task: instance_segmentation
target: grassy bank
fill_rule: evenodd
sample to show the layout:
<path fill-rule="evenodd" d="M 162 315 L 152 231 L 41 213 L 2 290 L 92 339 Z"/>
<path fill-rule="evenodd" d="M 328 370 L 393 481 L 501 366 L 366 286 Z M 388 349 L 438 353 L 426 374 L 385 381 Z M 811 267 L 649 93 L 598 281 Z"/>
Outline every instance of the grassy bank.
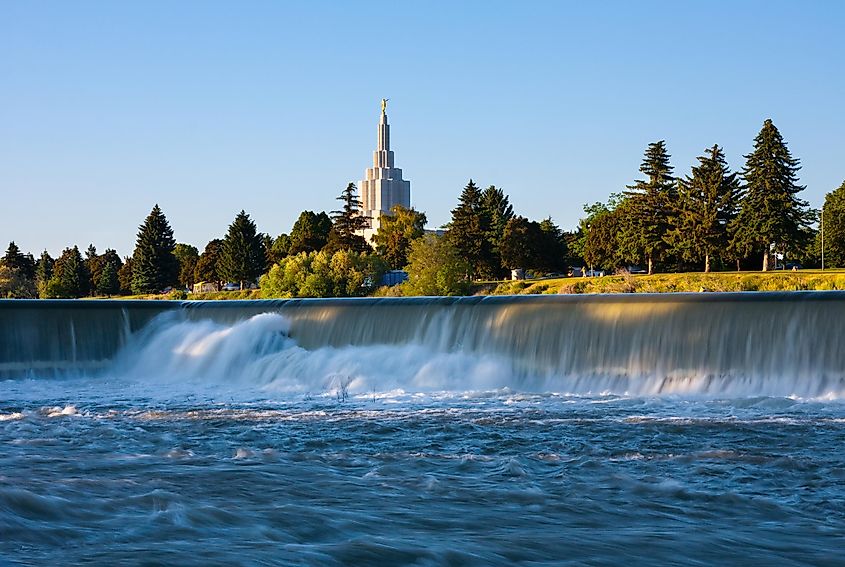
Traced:
<path fill-rule="evenodd" d="M 643 275 L 618 275 L 590 278 L 567 278 L 504 282 L 488 292 L 493 295 L 524 294 L 559 294 L 608 293 L 655 293 L 711 291 L 716 292 L 750 291 L 841 290 L 845 290 L 845 270 L 801 270 L 803 271 L 751 272 L 690 273 Z"/>

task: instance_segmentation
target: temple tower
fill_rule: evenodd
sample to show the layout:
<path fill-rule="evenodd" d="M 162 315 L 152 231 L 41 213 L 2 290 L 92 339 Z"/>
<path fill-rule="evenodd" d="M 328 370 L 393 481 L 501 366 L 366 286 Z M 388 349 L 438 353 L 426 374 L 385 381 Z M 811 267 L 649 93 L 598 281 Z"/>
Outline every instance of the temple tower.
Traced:
<path fill-rule="evenodd" d="M 394 167 L 394 153 L 390 148 L 390 129 L 386 112 L 387 99 L 382 99 L 380 120 L 378 126 L 377 148 L 373 155 L 373 166 L 366 169 L 364 178 L 360 183 L 362 210 L 362 214 L 370 218 L 370 227 L 363 230 L 363 236 L 369 242 L 380 226 L 380 218 L 382 214 L 389 214 L 392 207 L 398 204 L 410 209 L 410 181 L 402 179 L 402 170 Z"/>

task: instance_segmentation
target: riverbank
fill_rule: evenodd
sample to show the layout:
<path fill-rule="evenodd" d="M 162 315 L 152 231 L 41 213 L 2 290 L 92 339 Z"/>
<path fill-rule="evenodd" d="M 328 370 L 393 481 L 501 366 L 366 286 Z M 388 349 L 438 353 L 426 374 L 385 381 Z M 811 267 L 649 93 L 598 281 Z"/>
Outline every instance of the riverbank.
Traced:
<path fill-rule="evenodd" d="M 494 295 L 549 294 L 630 293 L 716 292 L 759 291 L 845 290 L 845 270 L 802 270 L 800 271 L 681 273 L 674 273 L 647 275 L 617 275 L 589 278 L 562 278 L 503 282 L 492 288 L 480 288 L 478 292 Z"/>

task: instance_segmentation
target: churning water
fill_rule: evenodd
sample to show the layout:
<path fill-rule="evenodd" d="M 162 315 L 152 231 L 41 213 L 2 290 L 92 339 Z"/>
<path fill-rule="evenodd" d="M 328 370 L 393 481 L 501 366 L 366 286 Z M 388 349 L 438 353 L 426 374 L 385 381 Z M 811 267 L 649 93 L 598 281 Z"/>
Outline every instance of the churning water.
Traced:
<path fill-rule="evenodd" d="M 105 314 L 103 305 L 51 304 L 43 317 L 33 303 L 25 317 L 0 304 L 0 376 L 0 504 L 0 565 L 96 564 L 239 565 L 300 564 L 327 565 L 556 565 L 560 564 L 841 565 L 845 554 L 845 367 L 839 347 L 845 298 L 815 294 L 774 300 L 756 295 L 713 300 L 683 297 L 673 301 L 647 299 L 348 302 L 281 302 L 160 306 L 142 317 L 124 302 Z"/>

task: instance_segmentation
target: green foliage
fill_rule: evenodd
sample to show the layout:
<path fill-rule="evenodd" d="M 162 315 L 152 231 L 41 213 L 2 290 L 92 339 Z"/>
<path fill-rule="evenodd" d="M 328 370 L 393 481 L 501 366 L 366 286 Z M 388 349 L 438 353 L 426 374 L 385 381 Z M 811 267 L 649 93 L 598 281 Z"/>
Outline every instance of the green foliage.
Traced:
<path fill-rule="evenodd" d="M 124 295 L 128 295 L 132 293 L 133 269 L 133 261 L 131 257 L 126 257 L 123 264 L 118 271 L 118 279 L 120 290 L 120 294 Z"/>
<path fill-rule="evenodd" d="M 698 156 L 699 165 L 692 168 L 692 175 L 680 180 L 678 200 L 672 208 L 672 228 L 667 232 L 666 240 L 683 259 L 697 262 L 704 261 L 705 271 L 709 273 L 713 256 L 725 251 L 729 243 L 728 225 L 736 216 L 741 195 L 741 187 L 736 174 L 729 171 L 722 149 L 715 144 L 705 156 Z"/>
<path fill-rule="evenodd" d="M 281 261 L 281 260 L 289 255 L 291 246 L 291 239 L 289 235 L 285 233 L 282 233 L 274 240 L 268 250 L 267 257 L 268 255 L 268 261 L 271 266 Z"/>
<path fill-rule="evenodd" d="M 838 188 L 826 195 L 823 207 L 824 252 L 826 266 L 833 267 L 845 267 L 845 181 Z M 822 234 L 820 230 L 816 237 L 816 247 L 820 256 L 822 248 Z"/>
<path fill-rule="evenodd" d="M 262 296 L 266 298 L 289 297 L 350 297 L 367 295 L 374 287 L 384 272 L 384 263 L 376 256 L 343 250 L 330 254 L 326 250 L 318 252 L 302 253 L 284 258 L 270 269 L 269 273 L 263 276 L 260 281 Z"/>
<path fill-rule="evenodd" d="M 327 244 L 330 231 L 332 227 L 332 221 L 324 211 L 318 214 L 311 211 L 303 211 L 295 223 L 291 231 L 290 238 L 290 243 L 288 251 L 289 255 L 296 255 L 302 252 L 307 252 L 320 251 Z"/>
<path fill-rule="evenodd" d="M 615 207 L 593 208 L 584 227 L 586 236 L 582 256 L 588 266 L 603 268 L 609 268 L 622 265 L 625 261 L 621 240 L 626 221 L 630 217 L 629 201 L 623 200 L 615 204 Z"/>
<path fill-rule="evenodd" d="M 106 261 L 100 274 L 97 285 L 97 293 L 101 295 L 111 296 L 120 293 L 120 286 L 118 276 L 118 271 L 114 263 Z"/>
<path fill-rule="evenodd" d="M 47 297 L 46 291 L 47 287 L 47 284 L 53 275 L 55 261 L 45 249 L 39 259 L 36 266 L 36 285 L 38 293 L 38 297 L 44 298 Z"/>
<path fill-rule="evenodd" d="M 173 231 L 157 203 L 139 228 L 133 259 L 133 273 L 132 290 L 134 294 L 158 293 L 167 287 L 177 284 L 179 267 L 174 251 L 176 243 L 173 237 Z"/>
<path fill-rule="evenodd" d="M 6 252 L 2 258 L 2 261 L 5 266 L 19 273 L 20 277 L 29 280 L 34 280 L 36 264 L 32 254 L 23 254 L 13 240 L 9 245 Z"/>
<path fill-rule="evenodd" d="M 665 237 L 669 229 L 670 207 L 677 199 L 677 187 L 665 142 L 663 140 L 649 144 L 639 170 L 648 177 L 644 180 L 636 180 L 634 184 L 628 187 L 625 200 L 626 208 L 618 207 L 621 232 L 620 242 L 622 254 L 627 260 L 635 262 L 642 260 L 647 261 L 649 274 L 653 272 L 655 262 L 664 258 L 668 247 L 665 241 Z"/>
<path fill-rule="evenodd" d="M 369 219 L 361 215 L 361 208 L 362 204 L 357 197 L 357 188 L 354 183 L 350 183 L 336 199 L 343 202 L 342 208 L 331 212 L 333 222 L 325 249 L 330 253 L 342 250 L 358 252 L 367 252 L 371 250 L 365 239 L 358 233 L 369 226 Z"/>
<path fill-rule="evenodd" d="M 390 215 L 382 215 L 378 232 L 372 237 L 376 247 L 376 251 L 384 260 L 391 269 L 402 269 L 407 263 L 407 257 L 411 242 L 420 237 L 424 234 L 424 228 L 427 221 L 426 215 L 413 209 L 408 209 L 400 205 L 395 205 L 392 209 Z"/>
<path fill-rule="evenodd" d="M 454 245 L 451 238 L 437 236 L 432 234 L 428 234 L 412 242 L 408 258 L 408 264 L 407 269 L 409 277 L 408 281 L 400 285 L 403 295 L 424 295 L 435 296 L 464 295 L 469 292 L 469 283 L 466 277 L 470 270 L 470 266 Z"/>
<path fill-rule="evenodd" d="M 208 282 L 219 283 L 223 279 L 218 268 L 221 254 L 223 241 L 219 239 L 213 239 L 207 243 L 203 252 L 198 258 L 194 273 L 194 282 Z"/>
<path fill-rule="evenodd" d="M 55 298 L 78 298 L 89 294 L 90 290 L 89 285 L 90 275 L 84 260 L 77 246 L 66 248 L 60 257 L 55 261 L 52 278 L 48 282 L 45 290 L 48 297 Z"/>
<path fill-rule="evenodd" d="M 798 198 L 797 194 L 805 187 L 798 185 L 799 160 L 792 157 L 780 133 L 769 118 L 756 138 L 753 151 L 746 156 L 746 165 L 742 172 L 746 185 L 746 194 L 739 214 L 732 224 L 733 236 L 730 247 L 740 256 L 756 253 L 763 253 L 763 271 L 769 268 L 769 247 L 773 244 L 780 250 L 790 247 L 797 248 L 803 245 L 809 218 L 806 202 Z"/>
<path fill-rule="evenodd" d="M 486 275 L 494 275 L 489 272 L 498 271 L 498 265 L 493 270 L 494 260 L 494 253 L 492 244 L 488 238 L 490 231 L 490 219 L 487 213 L 482 207 L 481 192 L 471 179 L 460 195 L 458 206 L 452 210 L 452 218 L 447 230 L 446 237 L 460 257 L 464 259 L 468 267 L 468 275 L 474 278 Z"/>
<path fill-rule="evenodd" d="M 266 258 L 262 236 L 257 233 L 255 224 L 246 213 L 242 210 L 236 217 L 230 226 L 223 242 L 218 265 L 218 271 L 223 280 L 240 283 L 240 288 L 244 289 L 244 284 L 255 281 L 264 271 L 266 267 Z"/>
<path fill-rule="evenodd" d="M 510 269 L 522 268 L 527 269 L 533 269 L 540 263 L 542 232 L 538 223 L 530 221 L 524 217 L 518 216 L 510 219 L 506 225 L 500 243 L 501 262 L 504 266 Z"/>
<path fill-rule="evenodd" d="M 37 298 L 37 291 L 35 281 L 31 278 L 25 277 L 23 271 L 17 268 L 7 265 L 4 260 L 0 260 L 0 298 Z"/>
<path fill-rule="evenodd" d="M 179 273 L 178 277 L 180 286 L 190 289 L 195 282 L 195 271 L 197 263 L 199 259 L 199 250 L 194 246 L 189 244 L 177 243 L 174 249 L 174 253 L 179 265 Z"/>
<path fill-rule="evenodd" d="M 501 189 L 491 185 L 482 192 L 480 206 L 482 213 L 487 219 L 488 228 L 486 237 L 490 244 L 493 255 L 496 259 L 499 259 L 499 247 L 507 224 L 514 216 L 512 205 L 509 202 L 509 198 Z M 494 268 L 498 270 L 499 266 L 497 264 Z"/>

